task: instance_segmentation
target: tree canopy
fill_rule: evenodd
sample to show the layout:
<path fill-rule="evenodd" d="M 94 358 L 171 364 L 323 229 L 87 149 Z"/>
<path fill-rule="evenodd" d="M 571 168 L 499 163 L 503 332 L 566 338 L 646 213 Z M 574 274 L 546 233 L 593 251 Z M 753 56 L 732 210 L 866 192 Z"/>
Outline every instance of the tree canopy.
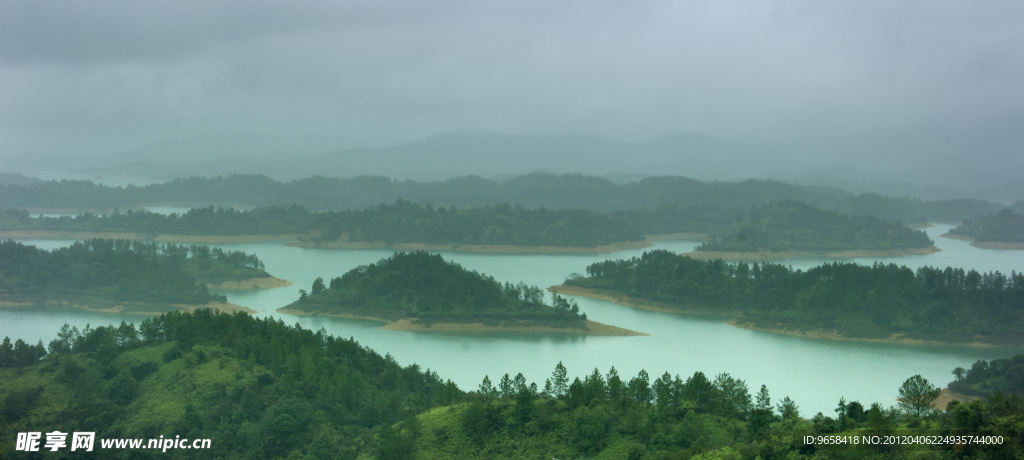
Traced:
<path fill-rule="evenodd" d="M 421 251 L 397 253 L 374 264 L 360 266 L 330 280 L 327 289 L 323 289 L 323 280 L 314 281 L 312 293 L 287 307 L 307 311 L 343 312 L 388 319 L 397 319 L 409 316 L 428 322 L 478 322 L 493 323 L 505 320 L 531 320 L 546 324 L 582 327 L 582 319 L 586 318 L 576 303 L 557 295 L 552 296 L 551 305 L 545 305 L 544 290 L 524 284 L 501 283 L 486 275 L 467 270 L 457 263 L 443 260 L 442 256 Z"/>
<path fill-rule="evenodd" d="M 720 260 L 698 260 L 657 249 L 627 260 L 608 260 L 588 265 L 585 277 L 566 279 L 565 285 L 616 291 L 634 297 L 677 305 L 682 311 L 699 309 L 726 314 L 742 312 L 741 320 L 764 328 L 821 329 L 855 337 L 884 338 L 895 334 L 940 341 L 973 341 L 980 336 L 997 343 L 1023 343 L 1024 336 L 1024 274 L 1013 272 L 1008 275 L 997 272 L 984 273 L 956 268 L 921 267 L 916 271 L 893 264 L 874 264 L 870 266 L 841 262 L 827 263 L 805 270 L 769 263 L 727 263 Z"/>

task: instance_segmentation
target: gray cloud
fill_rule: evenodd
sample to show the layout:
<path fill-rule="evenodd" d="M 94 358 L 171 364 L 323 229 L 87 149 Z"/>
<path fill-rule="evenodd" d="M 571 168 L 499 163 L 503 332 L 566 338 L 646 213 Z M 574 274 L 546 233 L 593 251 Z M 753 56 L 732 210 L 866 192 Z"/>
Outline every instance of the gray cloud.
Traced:
<path fill-rule="evenodd" d="M 674 131 L 692 131 L 748 142 L 786 145 L 812 162 L 869 165 L 884 158 L 900 169 L 930 158 L 962 159 L 968 151 L 994 161 L 1021 157 L 1018 122 L 1024 113 L 1024 5 L 1016 2 L 544 2 L 262 2 L 202 1 L 163 3 L 84 1 L 58 2 L 7 1 L 0 8 L 0 154 L 9 159 L 37 153 L 113 154 L 149 143 L 221 132 L 271 135 L 293 140 L 293 153 L 319 153 L 329 148 L 410 140 L 447 130 L 470 129 L 513 133 L 586 132 L 635 141 Z M 982 139 L 984 152 L 967 147 Z"/>

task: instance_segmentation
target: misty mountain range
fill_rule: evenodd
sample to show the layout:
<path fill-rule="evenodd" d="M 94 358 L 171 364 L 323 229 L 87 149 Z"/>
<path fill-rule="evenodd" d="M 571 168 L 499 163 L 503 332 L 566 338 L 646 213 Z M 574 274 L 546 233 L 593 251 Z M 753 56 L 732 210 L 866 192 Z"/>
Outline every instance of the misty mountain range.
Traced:
<path fill-rule="evenodd" d="M 4 170 L 49 178 L 67 177 L 102 180 L 106 177 L 116 177 L 139 185 L 185 177 L 209 177 L 234 174 L 263 174 L 278 180 L 293 180 L 319 175 L 330 177 L 385 176 L 394 178 L 432 181 L 467 175 L 504 179 L 531 172 L 572 173 L 606 177 L 618 183 L 632 182 L 648 176 L 676 175 L 705 180 L 733 181 L 754 178 L 776 179 L 795 184 L 839 187 L 855 193 L 873 192 L 885 195 L 927 199 L 975 198 L 1008 203 L 1024 199 L 1024 181 L 972 188 L 922 184 L 898 173 L 869 173 L 848 165 L 808 165 L 805 157 L 778 146 L 748 144 L 694 133 L 667 134 L 644 142 L 628 142 L 587 134 L 514 135 L 483 132 L 455 131 L 389 147 L 342 149 L 327 153 L 302 155 L 290 149 L 287 141 L 269 136 L 219 134 L 149 144 L 109 158 L 65 159 L 61 161 L 45 158 L 8 163 Z M 319 151 L 327 151 L 326 143 L 320 143 Z"/>

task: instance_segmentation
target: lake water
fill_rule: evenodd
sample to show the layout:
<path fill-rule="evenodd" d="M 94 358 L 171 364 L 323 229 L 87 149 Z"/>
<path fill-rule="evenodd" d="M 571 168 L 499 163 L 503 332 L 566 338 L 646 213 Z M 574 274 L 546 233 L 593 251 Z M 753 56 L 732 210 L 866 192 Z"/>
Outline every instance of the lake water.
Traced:
<path fill-rule="evenodd" d="M 644 337 L 591 337 L 538 333 L 449 333 L 386 331 L 378 322 L 295 316 L 276 313 L 276 309 L 297 299 L 299 288 L 308 288 L 317 276 L 329 279 L 360 265 L 373 263 L 392 254 L 385 250 L 348 251 L 294 248 L 275 243 L 219 245 L 226 249 L 256 253 L 272 275 L 294 281 L 296 286 L 260 291 L 224 291 L 229 301 L 258 311 L 258 316 L 270 316 L 314 330 L 322 328 L 337 336 L 351 337 L 382 354 L 389 353 L 402 365 L 416 363 L 456 382 L 464 390 L 474 389 L 486 374 L 495 382 L 505 373 L 519 373 L 542 386 L 560 360 L 572 375 L 583 377 L 597 367 L 605 374 L 613 364 L 625 379 L 634 376 L 643 368 L 654 378 L 667 371 L 684 379 L 699 369 L 710 377 L 725 371 L 746 381 L 753 395 L 763 383 L 768 386 L 774 402 L 787 395 L 797 402 L 804 417 L 821 411 L 831 416 L 840 398 L 893 405 L 903 380 L 918 373 L 940 387 L 952 380 L 951 370 L 958 366 L 969 367 L 975 360 L 1002 358 L 1024 352 L 1024 348 L 984 348 L 953 346 L 911 346 L 804 339 L 726 326 L 725 319 L 686 316 L 638 310 L 588 298 L 575 298 L 589 319 L 650 334 Z M 606 259 L 640 256 L 642 249 L 601 255 L 497 255 L 442 253 L 444 257 L 502 281 L 524 282 L 544 287 L 561 283 L 570 273 L 584 273 L 588 264 Z M 48 342 L 64 322 L 80 327 L 141 320 L 139 316 L 94 313 L 63 307 L 42 309 L 0 308 L 0 336 Z M 971 247 L 965 241 L 937 238 L 950 227 L 939 225 L 926 230 L 943 251 L 931 255 L 878 259 L 914 268 L 925 265 L 944 267 L 948 265 L 985 271 L 1022 271 L 1024 252 L 987 250 Z M 656 248 L 686 253 L 698 243 L 683 241 L 658 242 Z M 65 246 L 71 241 L 49 240 L 22 240 L 47 249 Z M 784 262 L 803 269 L 822 263 L 821 259 L 792 259 Z M 876 259 L 855 259 L 858 263 L 872 264 Z"/>

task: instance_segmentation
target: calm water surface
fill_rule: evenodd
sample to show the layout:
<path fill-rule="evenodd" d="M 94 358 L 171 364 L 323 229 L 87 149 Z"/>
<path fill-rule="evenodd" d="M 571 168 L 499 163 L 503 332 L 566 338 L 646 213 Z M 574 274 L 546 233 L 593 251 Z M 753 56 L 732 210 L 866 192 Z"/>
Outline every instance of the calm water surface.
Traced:
<path fill-rule="evenodd" d="M 840 398 L 893 405 L 899 387 L 906 378 L 918 373 L 942 387 L 952 379 L 951 370 L 958 366 L 969 367 L 975 360 L 1007 357 L 1023 352 L 1023 348 L 993 348 L 890 345 L 806 339 L 740 329 L 726 325 L 725 318 L 692 317 L 639 310 L 591 299 L 576 298 L 590 319 L 651 334 L 645 337 L 589 337 L 536 333 L 441 333 L 388 331 L 377 322 L 294 316 L 274 312 L 297 298 L 299 288 L 308 288 L 316 277 L 333 278 L 359 265 L 372 263 L 392 254 L 385 250 L 347 251 L 294 248 L 273 243 L 220 245 L 226 249 L 257 253 L 271 274 L 298 283 L 291 287 L 259 291 L 223 291 L 231 302 L 257 310 L 259 316 L 269 316 L 316 330 L 323 328 L 336 336 L 351 337 L 382 354 L 389 353 L 402 365 L 416 363 L 437 372 L 466 390 L 474 389 L 486 374 L 494 381 L 505 373 L 521 373 L 541 385 L 561 360 L 573 375 L 582 377 L 598 367 L 604 374 L 613 364 L 624 378 L 634 376 L 643 368 L 654 378 L 665 372 L 684 378 L 699 370 L 712 377 L 723 371 L 746 381 L 752 393 L 766 383 L 775 402 L 787 394 L 797 402 L 803 415 L 810 416 L 819 411 L 831 416 Z M 584 273 L 588 264 L 606 259 L 640 256 L 642 249 L 606 255 L 494 255 L 443 253 L 444 257 L 503 281 L 524 282 L 544 287 L 560 283 L 571 273 Z M 51 340 L 62 323 L 99 325 L 140 320 L 139 316 L 92 313 L 60 306 L 41 310 L 25 308 L 0 308 L 0 336 L 20 337 L 29 341 Z M 948 265 L 986 271 L 1022 271 L 1024 252 L 987 250 L 971 247 L 965 241 L 937 238 L 950 227 L 938 225 L 926 230 L 943 251 L 932 255 L 878 259 L 915 268 L 926 265 L 944 267 Z M 657 248 L 681 252 L 689 251 L 698 243 L 682 241 L 659 242 Z M 47 249 L 65 246 L 71 241 L 44 240 L 22 240 Z M 810 258 L 785 261 L 797 268 L 812 267 L 824 261 Z M 854 261 L 869 264 L 877 259 L 865 258 Z"/>

